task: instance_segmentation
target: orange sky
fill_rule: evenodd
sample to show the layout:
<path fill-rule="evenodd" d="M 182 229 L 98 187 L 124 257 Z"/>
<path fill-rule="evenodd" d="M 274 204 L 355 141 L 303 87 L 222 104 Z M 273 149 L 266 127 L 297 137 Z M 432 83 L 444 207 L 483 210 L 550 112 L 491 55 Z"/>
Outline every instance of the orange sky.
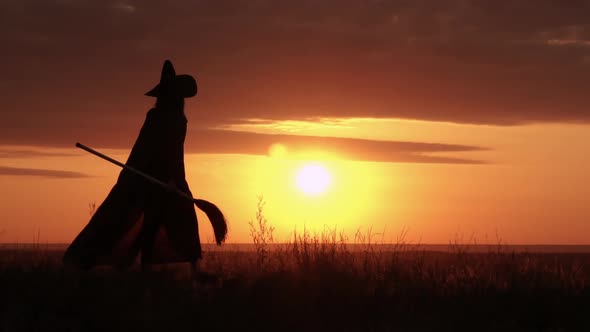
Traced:
<path fill-rule="evenodd" d="M 496 242 L 496 234 L 509 243 L 590 244 L 589 180 L 590 104 L 590 4 L 566 5 L 553 1 L 521 1 L 497 6 L 484 1 L 411 1 L 363 2 L 350 0 L 302 1 L 209 2 L 181 1 L 170 3 L 127 1 L 4 2 L 0 4 L 0 63 L 5 64 L 0 80 L 3 103 L 0 113 L 0 242 L 31 242 L 39 231 L 42 242 L 70 242 L 89 220 L 88 203 L 100 204 L 116 180 L 119 168 L 73 147 L 76 140 L 124 161 L 154 100 L 142 95 L 158 81 L 163 60 L 172 59 L 178 73 L 194 74 L 200 90 L 196 98 L 187 100 L 188 133 L 185 144 L 187 176 L 194 194 L 217 203 L 230 218 L 230 242 L 249 242 L 247 222 L 255 216 L 257 195 L 263 194 L 267 202 L 265 213 L 277 229 L 277 237 L 283 241 L 296 228 L 318 229 L 337 226 L 352 235 L 357 229 L 385 232 L 384 241 L 394 239 L 404 227 L 409 230 L 408 241 L 427 243 L 443 243 L 473 234 L 479 242 Z M 311 160 L 323 164 L 332 178 L 330 187 L 320 196 L 306 196 L 295 184 L 296 173 Z M 200 214 L 201 241 L 212 241 L 212 229 Z M 272 145 L 281 143 L 287 150 L 269 154 Z"/>
<path fill-rule="evenodd" d="M 445 243 L 458 237 L 470 238 L 473 234 L 479 242 L 496 242 L 496 234 L 509 243 L 545 243 L 588 244 L 590 207 L 587 203 L 590 156 L 581 153 L 590 139 L 587 125 L 535 125 L 515 127 L 478 126 L 401 120 L 381 121 L 363 119 L 349 122 L 342 127 L 302 129 L 302 134 L 316 134 L 324 131 L 336 136 L 345 133 L 350 136 L 431 141 L 435 139 L 451 142 L 469 141 L 488 146 L 492 150 L 468 153 L 465 157 L 486 160 L 487 164 L 390 163 L 343 160 L 329 153 L 293 156 L 289 152 L 279 157 L 230 154 L 189 154 L 185 157 L 188 180 L 195 194 L 218 204 L 228 216 L 230 223 L 230 242 L 249 242 L 247 222 L 254 217 L 257 197 L 261 193 L 266 199 L 266 215 L 275 227 L 279 239 L 285 239 L 295 228 L 321 231 L 324 225 L 341 228 L 351 236 L 359 228 L 366 230 L 371 226 L 376 233 L 385 230 L 385 241 L 394 240 L 403 227 L 409 229 L 408 240 L 425 243 Z M 31 147 L 4 147 L 2 165 L 17 168 L 40 168 L 84 173 L 86 177 L 70 177 L 66 174 L 16 175 L 2 175 L 0 215 L 3 242 L 30 242 L 39 230 L 43 242 L 69 242 L 89 220 L 89 203 L 102 201 L 114 183 L 119 171 L 117 167 L 76 149 L 42 149 Z M 324 165 L 332 176 L 332 183 L 324 194 L 317 196 L 306 196 L 295 184 L 296 172 L 309 160 L 316 160 Z M 204 216 L 199 214 L 202 241 L 211 243 L 212 231 Z M 127 151 L 103 150 L 107 154 L 125 161 Z M 37 151 L 42 155 L 32 156 L 32 151 Z"/>

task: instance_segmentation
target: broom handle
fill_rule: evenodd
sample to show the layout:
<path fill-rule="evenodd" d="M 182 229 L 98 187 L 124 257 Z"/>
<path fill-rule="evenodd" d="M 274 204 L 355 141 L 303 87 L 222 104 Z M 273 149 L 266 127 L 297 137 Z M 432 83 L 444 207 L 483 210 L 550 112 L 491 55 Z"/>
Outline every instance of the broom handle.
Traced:
<path fill-rule="evenodd" d="M 179 190 L 175 187 L 169 184 L 163 182 L 143 172 L 132 167 L 122 163 L 99 152 L 82 144 L 77 142 L 75 146 L 84 150 L 99 157 L 134 173 L 157 185 L 182 197 L 192 202 L 196 202 L 194 198 L 186 193 Z"/>

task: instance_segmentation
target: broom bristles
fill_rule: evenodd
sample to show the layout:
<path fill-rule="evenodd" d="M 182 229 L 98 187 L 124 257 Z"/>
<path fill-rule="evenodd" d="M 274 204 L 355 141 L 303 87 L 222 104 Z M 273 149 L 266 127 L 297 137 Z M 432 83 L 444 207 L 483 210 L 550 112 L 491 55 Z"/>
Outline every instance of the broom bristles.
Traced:
<path fill-rule="evenodd" d="M 205 200 L 201 199 L 195 199 L 194 201 L 195 205 L 205 213 L 210 221 L 212 225 L 214 231 L 216 242 L 219 246 L 225 241 L 227 234 L 228 229 L 227 224 L 225 217 L 219 208 L 214 204 Z"/>

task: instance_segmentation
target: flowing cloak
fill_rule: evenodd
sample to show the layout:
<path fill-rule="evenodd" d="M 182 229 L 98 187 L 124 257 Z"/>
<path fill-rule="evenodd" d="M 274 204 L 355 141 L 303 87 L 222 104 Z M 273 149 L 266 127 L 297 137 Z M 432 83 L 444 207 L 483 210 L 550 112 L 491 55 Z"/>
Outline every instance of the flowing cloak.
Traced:
<path fill-rule="evenodd" d="M 89 222 L 68 248 L 64 256 L 64 263 L 82 268 L 90 268 L 97 265 L 111 265 L 121 267 L 126 267 L 133 263 L 140 251 L 142 264 L 170 263 L 175 262 L 193 262 L 201 258 L 201 249 L 197 224 L 197 219 L 193 203 L 181 197 L 166 191 L 124 168 L 120 173 L 116 183 L 104 201 L 96 211 Z M 187 128 L 187 121 L 182 111 L 157 107 L 150 110 L 126 164 L 150 175 L 166 183 L 170 183 L 192 196 L 185 178 L 183 146 Z"/>

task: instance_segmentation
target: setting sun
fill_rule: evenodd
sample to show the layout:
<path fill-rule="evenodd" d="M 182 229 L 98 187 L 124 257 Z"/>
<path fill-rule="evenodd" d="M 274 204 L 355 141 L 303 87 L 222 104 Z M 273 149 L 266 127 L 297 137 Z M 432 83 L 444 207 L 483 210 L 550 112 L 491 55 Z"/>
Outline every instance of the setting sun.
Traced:
<path fill-rule="evenodd" d="M 314 163 L 312 164 L 307 164 L 300 169 L 297 174 L 296 179 L 296 183 L 298 188 L 303 192 L 308 195 L 318 195 L 323 193 L 327 190 L 330 185 L 332 180 L 331 176 L 325 167 L 320 164 Z"/>

